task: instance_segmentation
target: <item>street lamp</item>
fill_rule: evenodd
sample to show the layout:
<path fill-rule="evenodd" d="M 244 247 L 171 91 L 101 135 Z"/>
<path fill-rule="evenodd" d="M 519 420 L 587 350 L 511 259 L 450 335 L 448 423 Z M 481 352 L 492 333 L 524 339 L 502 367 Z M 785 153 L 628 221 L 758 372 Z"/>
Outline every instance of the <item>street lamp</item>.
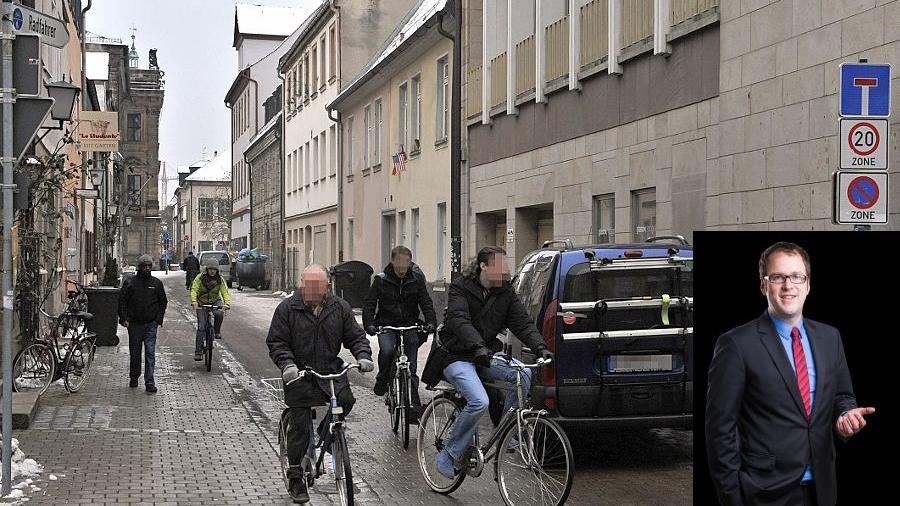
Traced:
<path fill-rule="evenodd" d="M 125 224 L 126 226 L 130 226 L 132 224 L 132 220 L 133 220 L 132 216 L 126 216 L 125 219 Z"/>
<path fill-rule="evenodd" d="M 118 209 L 118 205 L 116 204 L 109 204 L 108 206 L 109 216 L 113 216 L 117 215 Z"/>
<path fill-rule="evenodd" d="M 51 118 L 60 122 L 60 130 L 62 127 L 62 122 L 67 121 L 71 121 L 75 105 L 77 102 L 77 97 L 81 90 L 80 88 L 64 81 L 56 81 L 58 82 L 49 83 L 45 85 L 48 91 L 49 96 L 55 100 L 51 110 Z"/>
<path fill-rule="evenodd" d="M 105 170 L 101 168 L 93 168 L 89 170 L 90 179 L 94 187 L 98 187 L 102 184 Z"/>

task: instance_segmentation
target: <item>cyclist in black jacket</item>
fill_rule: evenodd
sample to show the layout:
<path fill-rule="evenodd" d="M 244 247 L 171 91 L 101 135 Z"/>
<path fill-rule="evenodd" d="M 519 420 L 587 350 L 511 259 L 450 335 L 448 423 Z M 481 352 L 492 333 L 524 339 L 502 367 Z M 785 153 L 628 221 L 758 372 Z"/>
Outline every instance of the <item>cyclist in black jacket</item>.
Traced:
<path fill-rule="evenodd" d="M 428 294 L 424 274 L 412 261 L 412 252 L 403 245 L 394 247 L 391 253 L 391 261 L 385 268 L 383 272 L 376 275 L 368 293 L 363 310 L 363 324 L 368 334 L 375 336 L 378 332 L 377 326 L 393 326 L 402 327 L 414 325 L 419 321 L 420 309 L 424 316 L 426 334 L 433 332 L 436 325 L 436 317 L 432 300 Z M 382 396 L 387 392 L 390 379 L 391 367 L 398 340 L 396 332 L 384 332 L 379 335 L 378 371 L 374 391 L 376 395 Z M 409 361 L 411 377 L 411 405 L 410 422 L 416 422 L 422 407 L 418 393 L 419 380 L 416 372 L 417 364 L 416 357 L 420 339 L 416 332 L 409 332 L 404 335 L 406 352 Z"/>

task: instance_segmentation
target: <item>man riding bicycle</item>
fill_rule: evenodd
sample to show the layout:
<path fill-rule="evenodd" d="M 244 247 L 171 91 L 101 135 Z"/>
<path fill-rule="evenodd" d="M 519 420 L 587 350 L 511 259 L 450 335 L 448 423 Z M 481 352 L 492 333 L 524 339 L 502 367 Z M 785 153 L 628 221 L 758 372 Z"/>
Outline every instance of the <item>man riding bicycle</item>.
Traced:
<path fill-rule="evenodd" d="M 186 272 L 186 288 L 190 290 L 195 279 L 201 269 L 199 259 L 194 255 L 193 251 L 189 251 L 188 256 L 184 258 L 182 265 L 183 270 Z"/>
<path fill-rule="evenodd" d="M 395 331 L 386 331 L 378 334 L 378 326 L 390 326 L 403 327 L 415 325 L 418 321 L 420 309 L 426 321 L 425 334 L 433 332 L 436 325 L 436 318 L 433 303 L 427 291 L 424 274 L 412 261 L 412 253 L 407 247 L 400 245 L 391 250 L 391 261 L 385 268 L 383 272 L 376 275 L 368 293 L 363 310 L 363 321 L 366 331 L 372 335 L 378 335 L 379 346 L 378 361 L 378 372 L 374 389 L 375 395 L 382 396 L 387 392 L 391 373 L 391 367 L 399 339 Z M 421 343 L 417 331 L 404 333 L 405 352 L 408 358 L 411 376 L 411 402 L 410 423 L 417 423 L 421 409 L 421 404 L 418 392 L 417 351 Z"/>
<path fill-rule="evenodd" d="M 286 442 L 289 465 L 288 474 L 289 492 L 295 503 L 306 503 L 309 499 L 303 468 L 309 446 L 310 407 L 327 403 L 331 396 L 329 383 L 306 375 L 302 380 L 287 384 L 299 378 L 301 368 L 310 368 L 322 374 L 339 373 L 344 362 L 339 356 L 342 345 L 351 352 L 359 364 L 360 373 L 374 370 L 368 338 L 356 321 L 350 305 L 338 296 L 329 293 L 328 272 L 322 265 L 314 264 L 307 267 L 301 275 L 301 287 L 296 289 L 291 297 L 281 302 L 274 313 L 266 340 L 271 360 L 281 369 L 284 385 L 284 400 L 288 407 L 281 416 L 286 428 Z M 355 402 L 348 380 L 345 376 L 334 381 L 338 404 L 342 407 L 345 416 L 350 412 Z"/>
<path fill-rule="evenodd" d="M 443 375 L 467 401 L 452 429 L 447 445 L 436 457 L 436 468 L 444 476 L 452 479 L 465 465 L 466 453 L 475 433 L 479 420 L 488 407 L 489 399 L 480 378 L 496 381 L 505 381 L 515 386 L 517 369 L 507 364 L 492 363 L 491 359 L 495 354 L 502 353 L 503 343 L 495 336 L 507 328 L 537 355 L 545 360 L 553 358 L 536 327 L 531 321 L 525 307 L 511 287 L 505 249 L 495 247 L 485 247 L 480 250 L 476 259 L 465 274 L 450 285 L 448 296 L 448 305 L 441 339 L 448 355 L 444 362 Z M 507 393 L 504 404 L 504 411 L 514 408 L 518 402 L 516 392 L 514 388 Z M 524 392 L 529 393 L 531 377 L 529 369 L 522 376 Z"/>
<path fill-rule="evenodd" d="M 216 339 L 221 339 L 221 328 L 224 317 L 224 310 L 230 309 L 230 294 L 226 283 L 219 271 L 218 261 L 212 258 L 204 260 L 204 272 L 195 278 L 191 287 L 191 305 L 196 310 L 198 322 L 196 336 L 194 360 L 198 361 L 202 360 L 204 341 L 208 319 L 207 308 L 198 307 L 204 305 L 213 305 L 220 309 L 214 309 L 214 330 Z"/>

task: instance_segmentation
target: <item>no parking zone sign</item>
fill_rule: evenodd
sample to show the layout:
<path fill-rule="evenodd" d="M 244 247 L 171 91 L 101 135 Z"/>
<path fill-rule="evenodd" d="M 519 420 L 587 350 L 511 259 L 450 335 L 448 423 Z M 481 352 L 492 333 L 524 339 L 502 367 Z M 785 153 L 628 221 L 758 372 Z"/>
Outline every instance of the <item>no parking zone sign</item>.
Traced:
<path fill-rule="evenodd" d="M 886 224 L 888 220 L 888 177 L 886 172 L 846 172 L 842 171 L 835 174 L 834 222 L 840 224 Z"/>

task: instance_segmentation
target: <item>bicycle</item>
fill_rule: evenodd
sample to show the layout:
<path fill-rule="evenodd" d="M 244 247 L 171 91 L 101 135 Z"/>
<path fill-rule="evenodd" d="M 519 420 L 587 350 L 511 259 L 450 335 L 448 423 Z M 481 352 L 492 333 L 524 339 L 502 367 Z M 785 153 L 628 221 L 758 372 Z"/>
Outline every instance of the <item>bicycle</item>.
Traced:
<path fill-rule="evenodd" d="M 512 506 L 527 504 L 564 504 L 572 487 L 574 458 L 570 442 L 558 423 L 548 418 L 547 410 L 521 407 L 507 411 L 484 444 L 480 446 L 477 431 L 464 459 L 465 467 L 450 480 L 436 471 L 435 456 L 445 447 L 452 426 L 466 402 L 454 387 L 439 386 L 430 389 L 439 392 L 426 407 L 421 418 L 417 442 L 417 453 L 420 470 L 426 482 L 433 491 L 446 495 L 458 489 L 467 475 L 474 477 L 480 476 L 486 462 L 493 462 L 494 476 L 505 504 Z M 522 374 L 525 369 L 536 369 L 551 363 L 540 359 L 534 364 L 519 363 L 506 356 L 496 356 L 491 359 L 516 368 L 516 388 L 519 406 L 523 406 Z M 496 388 L 509 389 L 507 385 L 491 384 Z"/>
<path fill-rule="evenodd" d="M 205 329 L 204 346 L 203 353 L 205 357 L 205 365 L 207 373 L 211 371 L 212 359 L 212 354 L 215 338 L 215 330 L 214 326 L 215 322 L 215 311 L 223 311 L 227 309 L 211 304 L 207 305 L 198 305 L 198 308 L 206 309 L 206 316 L 207 320 Z"/>
<path fill-rule="evenodd" d="M 18 392 L 32 390 L 41 395 L 48 389 L 49 385 L 62 377 L 67 392 L 74 393 L 81 389 L 85 382 L 96 351 L 96 333 L 86 331 L 86 323 L 94 317 L 88 312 L 69 309 L 80 307 L 70 295 L 70 305 L 58 316 L 49 315 L 42 307 L 38 309 L 45 318 L 54 322 L 47 338 L 37 338 L 30 344 L 17 353 L 13 362 L 13 389 Z M 60 338 L 66 338 L 71 340 L 60 345 Z"/>
<path fill-rule="evenodd" d="M 405 351 L 405 343 L 404 338 L 407 331 L 414 331 L 419 332 L 424 330 L 421 325 L 413 325 L 404 327 L 382 326 L 378 328 L 379 335 L 385 331 L 395 331 L 398 337 L 397 345 L 391 371 L 391 380 L 386 401 L 391 421 L 392 430 L 396 435 L 401 428 L 400 435 L 402 439 L 404 449 L 409 447 L 409 434 L 410 422 L 409 418 L 411 393 L 411 373 L 408 358 Z"/>
<path fill-rule="evenodd" d="M 359 368 L 358 364 L 345 364 L 341 371 L 334 374 L 320 374 L 308 368 L 301 370 L 298 378 L 287 383 L 289 385 L 303 378 L 307 373 L 330 383 L 331 396 L 321 433 L 316 433 L 313 428 L 312 416 L 309 428 L 310 434 L 316 436 L 316 442 L 311 436 L 308 454 L 310 463 L 315 462 L 314 468 L 305 467 L 304 472 L 308 487 L 312 486 L 317 478 L 325 474 L 323 464 L 325 453 L 331 453 L 332 470 L 341 506 L 352 506 L 354 502 L 354 494 L 351 464 L 345 434 L 343 415 L 343 408 L 338 405 L 334 384 L 335 380 L 347 374 L 350 369 Z M 286 434 L 288 430 L 285 417 L 286 409 L 282 414 L 278 428 L 279 458 L 285 487 L 289 488 L 288 472 L 289 466 Z M 263 382 L 276 399 L 283 402 L 284 386 L 282 378 L 264 378 Z M 316 448 L 320 449 L 317 457 L 315 453 Z"/>

